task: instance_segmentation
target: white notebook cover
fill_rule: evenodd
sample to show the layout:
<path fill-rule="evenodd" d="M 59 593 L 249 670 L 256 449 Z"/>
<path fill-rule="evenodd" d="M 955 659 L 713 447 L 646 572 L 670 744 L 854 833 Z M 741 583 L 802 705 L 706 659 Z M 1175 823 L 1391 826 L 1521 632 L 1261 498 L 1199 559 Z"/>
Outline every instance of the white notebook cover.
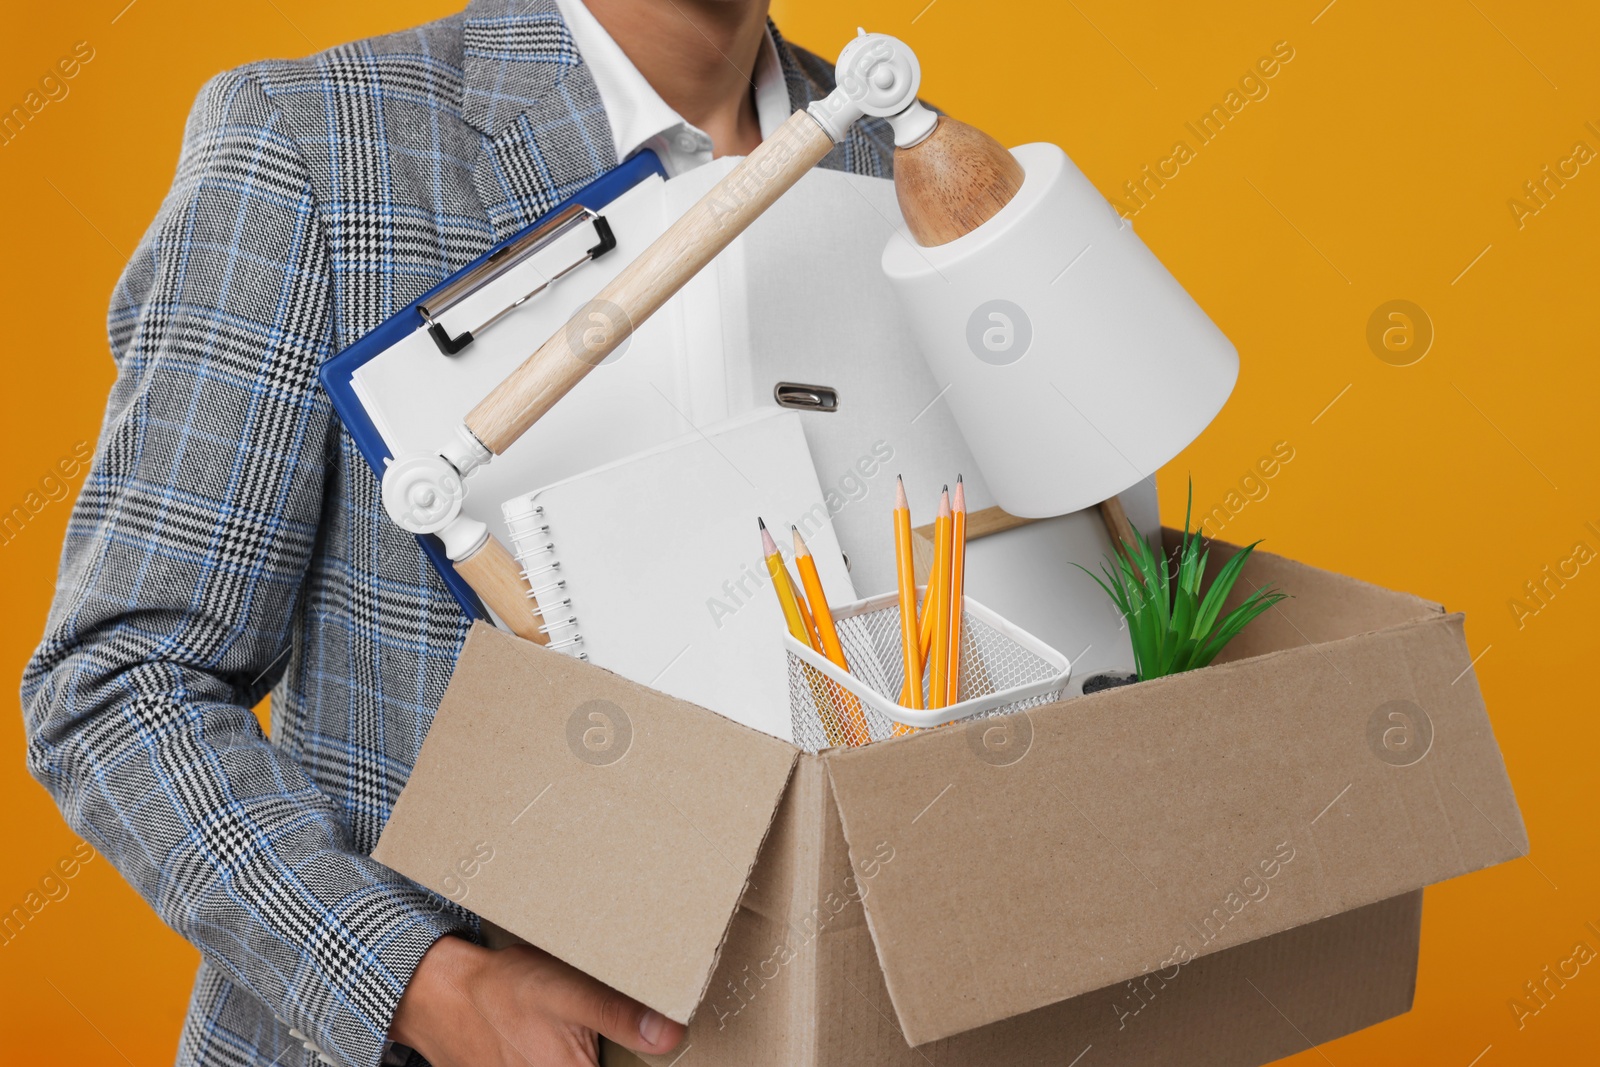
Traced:
<path fill-rule="evenodd" d="M 517 553 L 549 624 L 574 617 L 575 623 L 552 630 L 552 643 L 607 669 L 783 739 L 792 739 L 782 615 L 761 554 L 756 518 L 763 517 L 787 559 L 791 549 L 790 524 L 798 525 L 815 558 L 825 591 L 835 608 L 856 599 L 834 532 L 797 413 L 767 407 L 506 501 L 503 510 Z"/>

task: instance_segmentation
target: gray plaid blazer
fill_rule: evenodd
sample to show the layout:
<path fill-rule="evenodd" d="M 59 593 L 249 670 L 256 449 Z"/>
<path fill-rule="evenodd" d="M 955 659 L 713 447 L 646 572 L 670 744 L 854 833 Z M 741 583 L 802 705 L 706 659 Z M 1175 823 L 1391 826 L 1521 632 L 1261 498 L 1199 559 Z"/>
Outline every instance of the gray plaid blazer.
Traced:
<path fill-rule="evenodd" d="M 414 542 L 383 515 L 378 484 L 317 386 L 320 362 L 617 163 L 599 94 L 552 0 L 475 0 L 460 16 L 294 61 L 258 63 L 215 78 L 202 91 L 189 121 L 174 185 L 113 294 L 108 327 L 118 369 L 93 462 L 67 531 L 56 602 L 22 683 L 30 767 L 67 818 L 203 956 L 180 1045 L 180 1064 L 312 1064 L 316 1049 L 340 1065 L 379 1063 L 393 1010 L 421 954 L 444 931 L 476 932 L 475 918 L 368 858 L 413 763 L 450 676 L 469 623 Z M 883 122 L 862 123 L 823 165 L 888 176 L 893 142 Z M 792 107 L 800 109 L 832 88 L 832 65 L 778 40 Z M 249 709 L 271 690 L 274 737 L 265 739 Z"/>

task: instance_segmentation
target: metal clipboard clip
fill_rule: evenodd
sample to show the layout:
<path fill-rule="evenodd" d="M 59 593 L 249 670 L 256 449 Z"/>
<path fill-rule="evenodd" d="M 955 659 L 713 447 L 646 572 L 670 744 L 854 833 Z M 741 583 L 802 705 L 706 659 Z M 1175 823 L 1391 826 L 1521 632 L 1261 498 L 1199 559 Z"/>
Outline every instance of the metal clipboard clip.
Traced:
<path fill-rule="evenodd" d="M 606 218 L 577 203 L 543 224 L 491 253 L 484 261 L 418 304 L 418 310 L 438 348 L 445 356 L 455 356 L 471 344 L 475 337 L 570 271 L 616 248 L 616 239 Z M 474 306 L 497 308 L 468 329 L 447 321 L 453 311 L 471 299 Z"/>

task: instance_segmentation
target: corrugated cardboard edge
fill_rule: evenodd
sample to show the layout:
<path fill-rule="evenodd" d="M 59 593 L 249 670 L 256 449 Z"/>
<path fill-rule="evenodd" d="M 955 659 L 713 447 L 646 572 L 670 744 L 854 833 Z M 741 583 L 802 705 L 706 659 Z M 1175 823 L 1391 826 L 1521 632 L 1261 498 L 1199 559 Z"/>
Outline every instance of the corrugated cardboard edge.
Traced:
<path fill-rule="evenodd" d="M 688 1025 L 705 1002 L 711 983 L 715 978 L 735 920 L 751 892 L 753 875 L 771 837 L 778 812 L 794 778 L 801 750 L 796 749 L 796 759 L 791 761 L 790 769 L 778 794 L 778 800 L 770 810 L 766 826 L 749 865 L 744 872 L 744 885 L 724 925 L 721 937 L 713 954 L 703 982 L 695 1001 L 695 1007 L 683 1018 L 674 1020 Z"/>
<path fill-rule="evenodd" d="M 694 1049 L 680 1062 L 738 1065 L 781 1063 L 797 1067 L 829 1062 L 817 1059 L 819 998 L 826 948 L 839 923 L 849 921 L 857 903 L 835 912 L 827 902 L 831 887 L 842 888 L 846 849 L 822 763 L 814 754 L 801 754 L 780 807 L 771 839 L 753 875 L 750 890 L 738 911 L 706 1000 L 698 1009 L 682 1046 L 672 1053 L 637 1058 L 653 1067 L 674 1067 L 689 1045 Z M 877 964 L 868 945 L 866 958 L 877 980 Z"/>
<path fill-rule="evenodd" d="M 918 1034 L 918 1027 L 903 1015 L 892 977 L 895 969 L 885 955 L 883 935 L 875 920 L 871 903 L 866 906 L 867 922 L 901 1030 L 917 1044 L 948 1037 L 964 1029 Z M 1375 635 L 1442 626 L 1451 629 L 1460 642 L 1463 654 L 1467 656 L 1464 632 L 1464 617 L 1461 613 L 1431 614 L 1411 621 L 1378 628 L 1309 647 L 1332 648 L 1345 643 L 1367 640 Z M 1515 816 L 1515 824 L 1509 834 L 1485 815 L 1485 820 L 1511 848 L 1511 853 L 1482 863 L 1464 864 L 1451 878 L 1470 873 L 1526 856 L 1529 846 L 1524 823 L 1511 794 L 1512 811 Z M 1283 648 L 1246 659 L 1210 666 L 1203 672 L 1214 678 L 1256 669 L 1262 665 L 1288 656 L 1304 655 L 1307 645 L 1294 648 Z M 1248 938 L 1212 946 L 1197 955 L 1201 957 L 1341 913 L 1349 908 L 1345 907 L 1314 915 L 1309 915 L 1299 922 L 1275 929 L 1264 930 Z M 830 779 L 847 842 L 851 842 L 851 829 L 847 805 L 839 795 L 833 772 L 835 760 L 851 758 L 852 750 L 832 750 L 827 755 Z M 1175 684 L 1193 685 L 1194 671 L 1190 675 L 1154 679 L 1137 687 L 1146 698 L 1159 698 L 1162 689 Z M 1490 723 L 1490 744 L 1496 760 L 1496 768 L 1509 793 L 1509 778 Z M 924 732 L 881 744 L 909 745 L 929 742 L 931 732 Z M 1483 703 L 1475 678 L 1468 669 L 1460 681 L 1473 687 L 1472 697 L 1481 707 Z M 1076 700 L 1118 699 L 1115 694 L 1127 694 L 1133 690 L 1115 690 L 1107 693 L 1081 697 Z M 1065 701 L 1048 707 L 1031 710 L 1033 715 L 1074 705 L 1077 701 Z M 1359 907 L 1374 903 L 1383 896 L 1349 902 L 1349 907 Z M 862 750 L 854 750 L 856 758 L 861 758 Z M 1075 993 L 1061 999 L 1068 999 L 1081 994 Z"/>

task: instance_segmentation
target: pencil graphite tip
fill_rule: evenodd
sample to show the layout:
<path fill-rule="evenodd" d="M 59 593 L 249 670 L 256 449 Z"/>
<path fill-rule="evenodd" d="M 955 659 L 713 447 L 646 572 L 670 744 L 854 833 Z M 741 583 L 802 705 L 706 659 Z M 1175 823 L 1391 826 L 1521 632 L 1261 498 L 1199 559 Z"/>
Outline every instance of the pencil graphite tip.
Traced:
<path fill-rule="evenodd" d="M 909 510 L 909 504 L 902 477 L 897 474 L 897 494 L 895 508 L 902 510 Z"/>

